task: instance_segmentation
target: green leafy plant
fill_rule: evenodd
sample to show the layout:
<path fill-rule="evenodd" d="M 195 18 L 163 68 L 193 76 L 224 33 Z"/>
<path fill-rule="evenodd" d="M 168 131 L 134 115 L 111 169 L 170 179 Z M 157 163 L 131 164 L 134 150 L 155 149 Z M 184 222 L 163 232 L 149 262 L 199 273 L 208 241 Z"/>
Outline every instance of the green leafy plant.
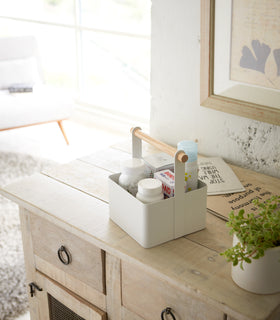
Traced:
<path fill-rule="evenodd" d="M 258 259 L 264 255 L 266 249 L 280 246 L 280 196 L 272 196 L 271 198 L 262 203 L 258 199 L 252 200 L 257 210 L 253 213 L 245 214 L 245 210 L 240 210 L 238 214 L 235 215 L 233 211 L 229 214 L 229 221 L 225 224 L 231 228 L 230 233 L 231 235 L 235 234 L 240 242 L 220 254 L 226 258 L 228 262 L 232 262 L 234 267 L 240 263 L 241 270 L 243 267 L 243 262 L 251 263 L 253 259 Z"/>

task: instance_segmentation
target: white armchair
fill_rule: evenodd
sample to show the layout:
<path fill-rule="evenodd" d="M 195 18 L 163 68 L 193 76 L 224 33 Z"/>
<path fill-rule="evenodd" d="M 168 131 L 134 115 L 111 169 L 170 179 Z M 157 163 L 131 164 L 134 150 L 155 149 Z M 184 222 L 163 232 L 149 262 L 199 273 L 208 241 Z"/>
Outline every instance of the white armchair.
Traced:
<path fill-rule="evenodd" d="M 70 98 L 66 98 L 65 95 L 60 93 L 60 90 L 56 90 L 47 86 L 43 85 L 41 68 L 36 41 L 35 37 L 25 36 L 24 37 L 0 38 L 0 131 L 14 129 L 39 124 L 51 122 L 57 122 L 67 144 L 69 144 L 67 137 L 63 128 L 62 121 L 69 118 L 72 112 L 74 104 Z"/>

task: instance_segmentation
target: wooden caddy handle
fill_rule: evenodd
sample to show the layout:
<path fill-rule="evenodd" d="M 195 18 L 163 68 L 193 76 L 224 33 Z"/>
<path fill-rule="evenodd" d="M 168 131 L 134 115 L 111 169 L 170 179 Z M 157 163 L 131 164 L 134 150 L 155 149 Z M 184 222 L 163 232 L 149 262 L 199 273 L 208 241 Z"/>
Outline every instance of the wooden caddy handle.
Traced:
<path fill-rule="evenodd" d="M 148 135 L 142 132 L 141 129 L 137 128 L 131 128 L 130 132 L 140 139 L 147 142 L 160 150 L 168 154 L 174 158 L 175 157 L 178 150 L 177 149 L 151 137 Z M 184 163 L 188 160 L 188 156 L 182 151 L 177 154 L 177 158 L 180 162 Z"/>

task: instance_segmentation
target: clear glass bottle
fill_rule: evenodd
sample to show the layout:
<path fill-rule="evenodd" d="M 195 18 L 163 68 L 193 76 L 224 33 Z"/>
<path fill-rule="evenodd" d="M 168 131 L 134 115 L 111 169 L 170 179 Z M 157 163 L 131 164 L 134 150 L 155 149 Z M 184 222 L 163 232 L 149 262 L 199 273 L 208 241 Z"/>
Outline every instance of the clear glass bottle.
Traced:
<path fill-rule="evenodd" d="M 119 185 L 121 186 L 135 197 L 138 189 L 138 182 L 143 179 L 146 178 L 146 167 L 144 161 L 141 159 L 135 158 L 131 158 L 133 159 L 126 160 L 121 163 L 121 174 L 119 177 Z"/>
<path fill-rule="evenodd" d="M 188 160 L 185 164 L 185 180 L 187 185 L 186 186 L 186 192 L 191 191 L 197 189 L 198 185 L 198 174 L 197 153 L 197 142 L 185 140 L 180 142 L 176 145 L 178 150 L 183 150 L 188 156 Z"/>
<path fill-rule="evenodd" d="M 160 180 L 153 178 L 147 178 L 138 182 L 138 191 L 136 195 L 136 198 L 144 203 L 149 203 L 159 201 L 163 199 L 164 199 L 164 197 L 162 187 L 162 183 Z"/>

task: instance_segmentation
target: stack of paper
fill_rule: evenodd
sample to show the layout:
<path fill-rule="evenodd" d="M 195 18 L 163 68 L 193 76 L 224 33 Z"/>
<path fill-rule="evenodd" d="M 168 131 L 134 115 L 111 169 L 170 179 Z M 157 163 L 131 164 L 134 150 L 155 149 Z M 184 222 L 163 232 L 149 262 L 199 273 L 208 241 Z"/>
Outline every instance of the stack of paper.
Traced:
<path fill-rule="evenodd" d="M 238 178 L 230 167 L 220 158 L 199 158 L 199 178 L 208 185 L 208 194 L 212 196 L 207 196 L 207 211 L 227 221 L 231 211 L 238 213 L 240 209 L 244 209 L 246 213 L 254 213 L 256 209 L 252 202 L 256 198 L 263 202 L 270 198 L 273 195 L 279 194 L 280 186 L 280 179 L 266 176 L 262 174 L 238 167 L 235 167 L 235 170 L 238 175 Z"/>

